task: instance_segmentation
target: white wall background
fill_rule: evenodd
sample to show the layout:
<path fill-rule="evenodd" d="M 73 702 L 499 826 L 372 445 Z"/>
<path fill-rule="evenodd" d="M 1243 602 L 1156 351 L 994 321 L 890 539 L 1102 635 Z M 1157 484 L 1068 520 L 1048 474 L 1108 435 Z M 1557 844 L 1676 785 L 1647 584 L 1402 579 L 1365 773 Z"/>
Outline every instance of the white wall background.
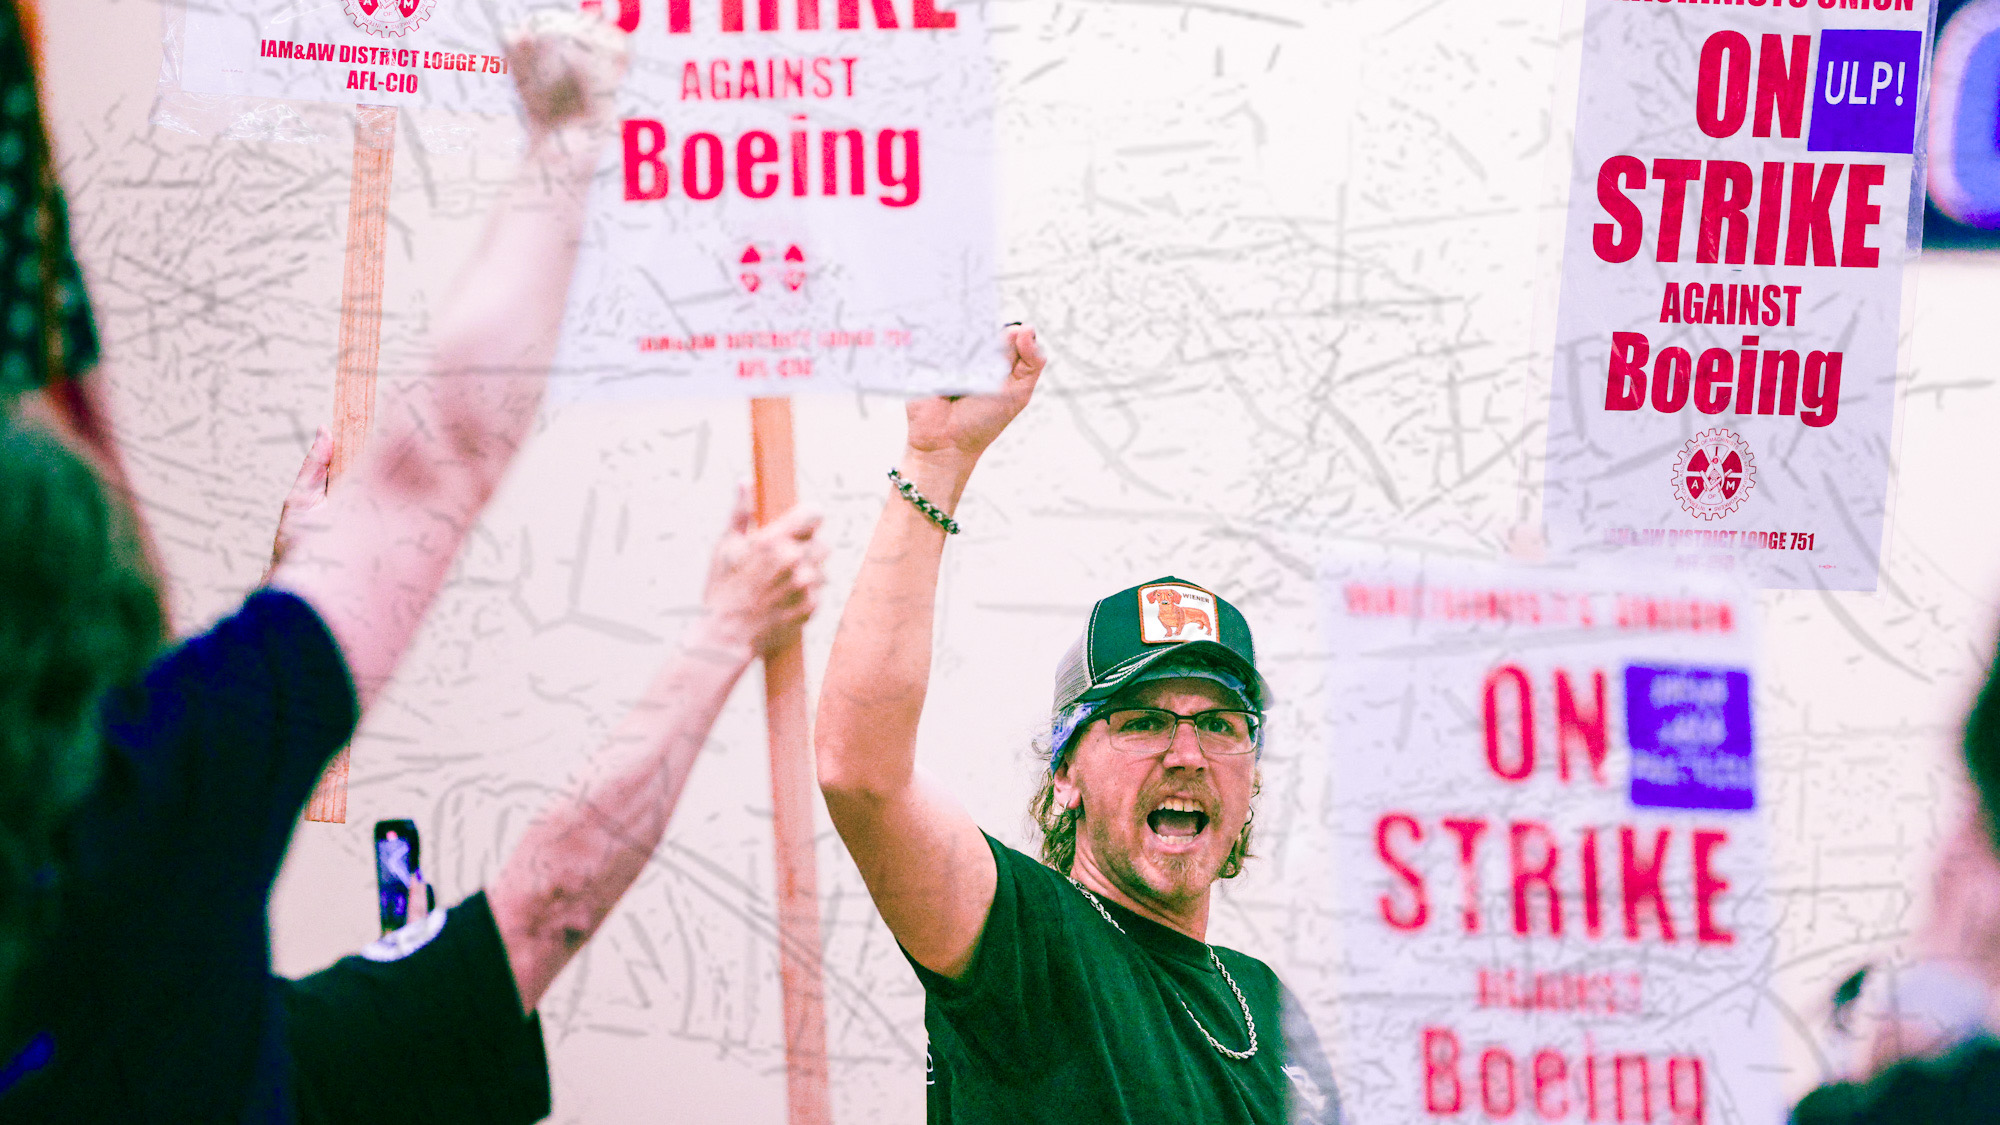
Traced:
<path fill-rule="evenodd" d="M 1530 0 L 990 0 L 998 35 L 1007 310 L 1040 326 L 1056 360 L 1040 398 L 980 469 L 946 563 L 934 688 L 921 753 L 995 833 L 1024 843 L 1030 737 L 1045 712 L 1053 665 L 1096 596 L 1169 571 L 1212 585 L 1247 611 L 1282 695 L 1259 817 L 1266 860 L 1224 891 L 1215 939 L 1264 956 L 1305 993 L 1325 996 L 1334 951 L 1308 885 L 1304 831 L 1327 805 L 1320 716 L 1323 654 L 1310 579 L 1314 557 L 1339 543 L 1394 542 L 1470 558 L 1498 555 L 1526 508 L 1542 429 L 1522 397 L 1543 375 L 1532 351 L 1533 287 L 1559 47 L 1554 3 Z M 573 776 L 695 612 L 707 549 L 748 462 L 748 411 L 737 401 L 690 401 L 553 411 L 480 528 L 410 658 L 356 743 L 349 823 L 301 825 L 273 906 L 278 967 L 308 972 L 375 936 L 368 828 L 377 817 L 415 816 L 441 898 L 454 902 L 492 876 L 533 810 Z M 351 144 L 339 113 L 308 113 L 324 142 L 281 146 L 201 139 L 148 126 L 160 48 L 157 0 L 43 0 L 50 109 L 135 482 L 166 553 L 176 614 L 190 627 L 227 611 L 260 575 L 278 505 L 315 426 L 329 416 Z M 1786 1083 L 1801 1091 L 1820 1076 L 1811 1034 L 1828 988 L 1861 960 L 1889 953 L 1920 916 L 1914 881 L 1956 798 L 1950 756 L 1957 722 L 1990 649 L 2000 575 L 2000 525 L 1984 482 L 2000 470 L 1989 326 L 2000 294 L 2000 258 L 1934 256 L 1922 266 L 1916 372 L 1905 395 L 1897 503 L 1878 594 L 1767 594 L 1759 734 L 1778 823 L 1783 955 L 1760 984 L 1797 1026 Z M 760 694 L 753 672 L 719 725 L 654 865 L 544 1002 L 558 1122 L 780 1120 L 783 1089 Z M 820 850 L 838 1120 L 922 1120 L 921 996 L 829 829 Z M 385 366 L 410 366 L 506 165 L 506 128 L 405 114 L 391 218 Z M 822 398 L 798 403 L 802 493 L 829 513 L 833 598 L 808 635 L 817 670 L 901 437 L 895 403 Z"/>

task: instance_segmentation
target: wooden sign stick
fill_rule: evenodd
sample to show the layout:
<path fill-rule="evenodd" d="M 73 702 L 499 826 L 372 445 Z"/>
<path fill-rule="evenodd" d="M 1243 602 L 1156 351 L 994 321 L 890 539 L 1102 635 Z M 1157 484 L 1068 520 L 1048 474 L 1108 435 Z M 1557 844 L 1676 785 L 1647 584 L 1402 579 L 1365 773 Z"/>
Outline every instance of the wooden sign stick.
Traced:
<path fill-rule="evenodd" d="M 353 165 L 343 283 L 339 351 L 334 397 L 333 450 L 329 474 L 329 487 L 352 465 L 370 429 L 380 354 L 385 239 L 397 119 L 395 107 L 357 106 Z M 330 763 L 307 805 L 305 818 L 310 821 L 345 823 L 350 751 L 344 746 Z"/>
<path fill-rule="evenodd" d="M 810 741 L 807 694 L 802 646 L 797 642 L 765 658 L 765 688 L 773 800 L 781 986 L 786 1042 L 788 1125 L 831 1125 L 822 957 L 814 837 L 813 794 L 816 784 Z M 756 512 L 759 525 L 767 525 L 797 503 L 791 404 L 786 398 L 756 398 L 751 403 Z"/>

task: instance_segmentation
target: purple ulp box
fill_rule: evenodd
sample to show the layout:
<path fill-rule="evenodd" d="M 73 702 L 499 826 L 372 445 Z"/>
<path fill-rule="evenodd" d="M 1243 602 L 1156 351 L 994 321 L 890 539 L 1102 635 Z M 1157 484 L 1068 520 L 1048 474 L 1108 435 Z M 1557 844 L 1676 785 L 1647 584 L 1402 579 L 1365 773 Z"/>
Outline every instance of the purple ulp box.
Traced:
<path fill-rule="evenodd" d="M 1754 807 L 1755 775 L 1748 672 L 1717 668 L 1632 665 L 1625 669 L 1625 697 L 1628 743 L 1632 752 L 1630 802 L 1639 807 L 1745 811 Z"/>
<path fill-rule="evenodd" d="M 1807 149 L 1814 152 L 1845 151 L 1911 154 L 1914 144 L 1923 33 L 1917 31 L 1827 30 L 1820 32 L 1815 83 L 1809 93 L 1811 109 Z"/>

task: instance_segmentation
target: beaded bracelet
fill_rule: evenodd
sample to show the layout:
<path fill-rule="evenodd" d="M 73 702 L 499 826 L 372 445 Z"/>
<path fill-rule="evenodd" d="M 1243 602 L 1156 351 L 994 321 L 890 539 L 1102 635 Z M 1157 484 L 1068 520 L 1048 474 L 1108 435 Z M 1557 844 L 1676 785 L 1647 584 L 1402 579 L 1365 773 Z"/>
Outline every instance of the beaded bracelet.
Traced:
<path fill-rule="evenodd" d="M 922 495 L 911 482 L 903 478 L 897 469 L 891 468 L 887 475 L 901 495 L 913 505 L 929 520 L 949 534 L 960 534 L 961 527 L 952 517 Z"/>

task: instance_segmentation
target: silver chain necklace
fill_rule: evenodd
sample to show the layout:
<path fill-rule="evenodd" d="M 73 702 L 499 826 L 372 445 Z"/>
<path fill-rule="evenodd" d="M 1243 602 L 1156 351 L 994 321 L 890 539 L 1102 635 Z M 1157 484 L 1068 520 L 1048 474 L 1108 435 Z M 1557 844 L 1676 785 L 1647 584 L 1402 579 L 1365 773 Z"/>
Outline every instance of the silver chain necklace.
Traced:
<path fill-rule="evenodd" d="M 1211 946 L 1203 942 L 1210 960 L 1229 987 L 1241 1009 L 1248 1034 L 1248 1049 L 1241 1051 L 1232 1050 L 1220 1043 L 1205 1027 L 1180 995 L 1178 989 L 1174 990 L 1176 1000 L 1210 1045 L 1218 1052 L 1226 1057 L 1237 1060 L 1248 1060 L 1257 1054 L 1258 1046 L 1256 1026 L 1244 995 Z M 1104 919 L 1123 936 L 1131 937 L 1108 911 L 1097 896 L 1072 876 L 1066 875 L 1067 879 L 1091 904 Z"/>

